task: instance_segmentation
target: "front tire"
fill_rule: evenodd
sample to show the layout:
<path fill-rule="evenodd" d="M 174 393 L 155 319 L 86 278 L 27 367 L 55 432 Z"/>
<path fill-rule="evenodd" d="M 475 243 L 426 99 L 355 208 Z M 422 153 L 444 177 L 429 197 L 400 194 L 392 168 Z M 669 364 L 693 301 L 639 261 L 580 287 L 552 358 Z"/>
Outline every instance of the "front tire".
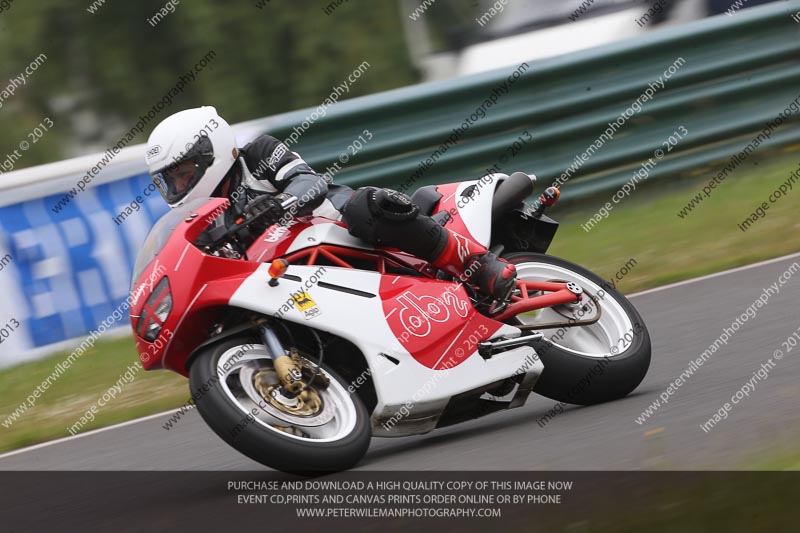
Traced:
<path fill-rule="evenodd" d="M 519 279 L 575 282 L 595 298 L 594 304 L 589 300 L 589 307 L 600 306 L 600 319 L 593 325 L 535 329 L 536 325 L 564 321 L 566 316 L 580 321 L 583 317 L 574 311 L 550 308 L 520 315 L 509 322 L 515 325 L 525 324 L 544 334 L 544 339 L 532 343 L 544 366 L 543 372 L 534 387 L 534 392 L 560 402 L 582 405 L 590 405 L 622 398 L 634 390 L 642 381 L 648 370 L 651 357 L 651 341 L 644 321 L 632 304 L 609 283 L 587 269 L 565 260 L 544 254 L 522 252 L 508 254 L 503 257 L 516 266 Z"/>
<path fill-rule="evenodd" d="M 316 475 L 350 469 L 362 459 L 370 443 L 371 427 L 368 412 L 356 394 L 348 392 L 346 382 L 323 364 L 319 370 L 330 382 L 327 389 L 318 391 L 321 407 L 316 415 L 295 416 L 283 413 L 259 392 L 259 387 L 253 386 L 254 378 L 270 380 L 269 372 L 274 372 L 271 359 L 264 345 L 250 337 L 236 337 L 209 347 L 195 358 L 190 368 L 190 390 L 201 416 L 213 431 L 235 449 L 254 460 L 277 470 L 302 475 Z"/>

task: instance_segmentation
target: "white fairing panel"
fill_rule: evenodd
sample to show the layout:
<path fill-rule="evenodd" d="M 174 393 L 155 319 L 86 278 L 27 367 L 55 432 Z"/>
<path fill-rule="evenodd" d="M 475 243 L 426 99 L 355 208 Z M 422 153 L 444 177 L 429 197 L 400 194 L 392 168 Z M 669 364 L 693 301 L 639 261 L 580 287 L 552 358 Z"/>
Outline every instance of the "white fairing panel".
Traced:
<path fill-rule="evenodd" d="M 328 223 L 317 223 L 305 229 L 296 236 L 292 242 L 286 253 L 291 253 L 310 246 L 315 246 L 321 243 L 361 249 L 375 249 L 370 244 L 349 234 L 346 228 L 332 222 Z"/>
<path fill-rule="evenodd" d="M 381 274 L 345 268 L 291 265 L 286 273 L 302 278 L 298 281 L 282 278 L 276 287 L 269 286 L 268 265 L 263 265 L 241 285 L 231 298 L 230 305 L 253 310 L 268 316 L 275 316 L 338 335 L 350 341 L 360 349 L 366 358 L 376 390 L 378 402 L 372 418 L 388 419 L 405 405 L 413 404 L 413 417 L 422 417 L 430 410 L 438 414 L 451 396 L 521 373 L 542 367 L 533 349 L 527 346 L 516 348 L 486 361 L 476 353 L 449 370 L 434 370 L 421 364 L 399 343 L 386 321 L 379 293 Z M 511 326 L 503 326 L 497 335 L 518 336 L 521 330 Z M 292 295 L 305 291 L 300 307 L 293 302 Z M 330 287 L 330 285 L 361 291 L 357 295 Z M 400 363 L 396 364 L 381 354 L 386 354 Z"/>
<path fill-rule="evenodd" d="M 491 218 L 491 208 L 495 190 L 498 184 L 508 177 L 506 174 L 489 174 L 479 180 L 465 181 L 460 184 L 455 195 L 456 201 L 456 207 L 467 229 L 478 242 L 486 247 L 490 245 L 492 225 Z M 473 184 L 477 187 L 471 196 L 462 197 L 462 192 Z"/>
<path fill-rule="evenodd" d="M 341 220 L 342 218 L 341 212 L 337 210 L 331 202 L 327 199 L 325 199 L 322 204 L 313 211 L 313 216 L 324 217 L 329 218 L 335 220 Z"/>

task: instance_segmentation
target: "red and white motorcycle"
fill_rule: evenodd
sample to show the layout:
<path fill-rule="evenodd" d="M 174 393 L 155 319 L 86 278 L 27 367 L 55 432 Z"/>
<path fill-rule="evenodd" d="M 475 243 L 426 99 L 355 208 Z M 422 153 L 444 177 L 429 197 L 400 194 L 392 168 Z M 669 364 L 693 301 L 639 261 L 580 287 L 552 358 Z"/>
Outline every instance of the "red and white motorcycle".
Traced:
<path fill-rule="evenodd" d="M 558 190 L 549 188 L 535 213 L 526 210 L 524 199 L 532 193 L 535 178 L 522 173 L 486 176 L 483 180 L 422 187 L 411 198 L 423 211 L 460 234 L 471 237 L 516 265 L 518 284 L 509 302 L 491 301 L 471 286 L 447 275 L 418 258 L 391 248 L 373 247 L 349 234 L 341 221 L 317 216 L 301 217 L 268 228 L 247 250 L 237 244 L 237 236 L 251 221 L 210 232 L 213 237 L 202 244 L 197 240 L 228 205 L 228 199 L 202 199 L 172 210 L 156 223 L 143 245 L 133 274 L 131 320 L 144 369 L 169 369 L 189 377 L 192 398 L 207 424 L 234 448 L 257 461 L 283 471 L 309 474 L 347 469 L 363 458 L 372 436 L 394 437 L 418 434 L 524 404 L 532 391 L 558 401 L 586 405 L 621 398 L 636 388 L 646 374 L 650 360 L 650 339 L 642 318 L 627 299 L 596 274 L 569 262 L 545 254 L 559 225 L 542 212 L 557 199 Z"/>

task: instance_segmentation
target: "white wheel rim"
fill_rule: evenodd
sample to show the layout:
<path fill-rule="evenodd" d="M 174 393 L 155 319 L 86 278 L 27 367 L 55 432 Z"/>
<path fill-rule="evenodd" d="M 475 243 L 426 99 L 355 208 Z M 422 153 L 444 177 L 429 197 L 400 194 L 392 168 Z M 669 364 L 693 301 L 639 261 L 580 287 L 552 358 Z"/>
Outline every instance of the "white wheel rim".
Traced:
<path fill-rule="evenodd" d="M 329 379 L 330 385 L 324 390 L 316 389 L 324 405 L 323 412 L 312 417 L 298 417 L 283 413 L 273 406 L 258 393 L 249 381 L 254 372 L 264 370 L 270 372 L 274 372 L 271 358 L 264 345 L 243 345 L 232 347 L 225 351 L 218 360 L 216 369 L 222 389 L 242 414 L 242 419 L 232 426 L 231 431 L 239 424 L 245 423 L 247 414 L 251 416 L 256 423 L 282 437 L 308 442 L 322 443 L 340 440 L 350 434 L 355 427 L 357 418 L 356 408 L 349 394 L 333 376 L 323 369 L 319 369 L 320 373 Z M 277 426 L 300 432 L 307 436 L 294 434 L 280 429 Z"/>
<path fill-rule="evenodd" d="M 515 263 L 518 279 L 530 281 L 552 281 L 556 280 L 577 283 L 583 290 L 598 298 L 602 314 L 598 321 L 591 325 L 554 328 L 546 328 L 539 330 L 546 339 L 563 350 L 582 356 L 596 358 L 612 357 L 624 352 L 631 346 L 635 335 L 630 318 L 618 301 L 595 282 L 569 269 L 553 264 L 538 262 Z M 530 325 L 568 321 L 565 317 L 551 308 L 546 308 L 515 317 L 522 325 Z M 569 315 L 578 320 L 585 320 L 595 313 L 590 312 L 583 316 L 581 311 L 574 309 Z M 590 305 L 595 305 L 589 300 L 585 301 Z"/>

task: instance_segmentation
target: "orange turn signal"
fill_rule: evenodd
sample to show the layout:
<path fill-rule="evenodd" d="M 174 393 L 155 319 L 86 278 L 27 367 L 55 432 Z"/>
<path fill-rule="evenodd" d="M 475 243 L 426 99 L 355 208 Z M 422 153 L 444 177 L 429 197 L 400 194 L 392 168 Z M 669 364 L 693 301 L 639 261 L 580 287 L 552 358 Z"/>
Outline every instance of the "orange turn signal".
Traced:
<path fill-rule="evenodd" d="M 556 204 L 560 196 L 560 191 L 558 188 L 550 186 L 542 194 L 540 198 L 540 203 L 548 207 L 551 207 Z"/>
<path fill-rule="evenodd" d="M 271 278 L 269 283 L 272 287 L 278 284 L 278 278 L 282 277 L 285 273 L 288 268 L 289 263 L 286 259 L 280 258 L 272 261 L 270 266 L 268 270 L 268 274 Z"/>

